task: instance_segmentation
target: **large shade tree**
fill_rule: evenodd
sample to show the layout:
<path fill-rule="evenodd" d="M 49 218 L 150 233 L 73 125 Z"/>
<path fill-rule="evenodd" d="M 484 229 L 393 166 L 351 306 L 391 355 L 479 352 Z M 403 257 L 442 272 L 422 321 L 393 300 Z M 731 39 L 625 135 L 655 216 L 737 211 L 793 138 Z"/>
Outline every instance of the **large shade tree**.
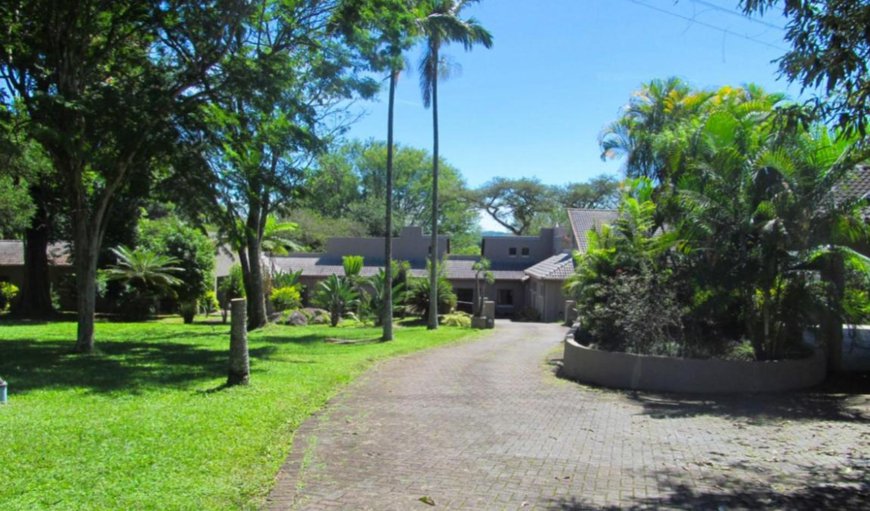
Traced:
<path fill-rule="evenodd" d="M 209 210 L 238 255 L 243 270 L 248 312 L 248 329 L 256 329 L 267 323 L 262 252 L 265 231 L 270 215 L 285 212 L 296 202 L 305 172 L 317 153 L 325 148 L 330 136 L 340 130 L 346 116 L 341 102 L 357 94 L 371 95 L 375 85 L 355 71 L 363 64 L 332 29 L 333 15 L 339 2 L 322 0 L 287 1 L 262 1 L 257 10 L 242 19 L 242 27 L 229 43 L 227 52 L 210 78 L 207 92 L 210 102 L 190 137 L 202 143 L 211 184 Z"/>
<path fill-rule="evenodd" d="M 432 108 L 433 132 L 432 205 L 430 257 L 430 303 L 438 303 L 437 269 L 438 219 L 439 136 L 438 125 L 438 79 L 445 74 L 445 66 L 440 53 L 442 45 L 454 42 L 462 44 L 467 51 L 477 44 L 481 44 L 488 48 L 492 47 L 492 35 L 474 18 L 463 19 L 460 11 L 477 0 L 426 0 L 424 3 L 425 15 L 417 21 L 425 38 L 425 49 L 419 66 L 421 87 L 424 105 Z M 436 329 L 438 325 L 438 312 L 436 307 L 430 307 L 427 325 L 429 329 Z"/>
<path fill-rule="evenodd" d="M 870 74 L 867 69 L 870 58 L 870 4 L 865 0 L 741 0 L 740 5 L 746 14 L 764 13 L 769 10 L 780 9 L 787 22 L 785 38 L 792 46 L 778 61 L 780 70 L 790 81 L 799 83 L 804 89 L 823 88 L 825 96 L 816 100 L 816 112 L 833 121 L 846 132 L 856 131 L 865 136 L 870 119 Z"/>
<path fill-rule="evenodd" d="M 193 109 L 204 92 L 203 78 L 224 53 L 226 40 L 231 39 L 244 2 L 229 0 L 207 2 L 106 0 L 100 1 L 42 1 L 11 1 L 0 3 L 0 71 L 6 93 L 2 97 L 8 108 L 20 108 L 27 115 L 27 133 L 42 146 L 51 161 L 56 181 L 61 184 L 71 217 L 78 317 L 76 351 L 92 351 L 94 344 L 94 317 L 97 258 L 118 196 L 129 192 L 134 183 L 142 190 L 140 178 L 147 176 L 154 161 L 177 140 L 176 121 L 183 113 Z"/>

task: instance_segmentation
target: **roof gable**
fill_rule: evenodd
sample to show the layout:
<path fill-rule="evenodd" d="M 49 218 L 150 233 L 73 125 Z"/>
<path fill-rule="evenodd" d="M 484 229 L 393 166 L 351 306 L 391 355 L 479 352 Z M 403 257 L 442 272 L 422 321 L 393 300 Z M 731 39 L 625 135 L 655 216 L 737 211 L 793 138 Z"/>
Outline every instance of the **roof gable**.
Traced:
<path fill-rule="evenodd" d="M 618 218 L 618 212 L 614 210 L 590 209 L 579 209 L 569 208 L 567 211 L 569 220 L 573 231 L 575 248 L 581 252 L 586 252 L 588 246 L 587 231 L 594 229 L 599 229 L 601 225 L 610 224 Z"/>

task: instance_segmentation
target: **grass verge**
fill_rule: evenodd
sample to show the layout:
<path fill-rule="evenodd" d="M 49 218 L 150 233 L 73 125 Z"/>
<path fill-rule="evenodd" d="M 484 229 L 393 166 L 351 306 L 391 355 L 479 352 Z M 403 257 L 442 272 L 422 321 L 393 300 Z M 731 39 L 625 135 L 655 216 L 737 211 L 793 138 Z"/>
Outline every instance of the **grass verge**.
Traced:
<path fill-rule="evenodd" d="M 393 343 L 328 343 L 327 338 L 370 340 L 380 335 L 378 328 L 347 328 L 270 326 L 249 336 L 253 380 L 251 386 L 222 389 L 225 378 L 229 326 L 217 324 L 184 325 L 166 321 L 145 323 L 98 323 L 97 328 L 97 354 L 84 356 L 69 353 L 75 337 L 75 323 L 16 324 L 0 326 L 0 377 L 9 381 L 10 403 L 0 407 L 0 510 L 34 509 L 256 509 L 262 505 L 277 472 L 289 452 L 295 429 L 343 386 L 377 360 L 472 337 L 472 330 L 446 327 L 430 332 L 423 326 L 398 326 Z"/>

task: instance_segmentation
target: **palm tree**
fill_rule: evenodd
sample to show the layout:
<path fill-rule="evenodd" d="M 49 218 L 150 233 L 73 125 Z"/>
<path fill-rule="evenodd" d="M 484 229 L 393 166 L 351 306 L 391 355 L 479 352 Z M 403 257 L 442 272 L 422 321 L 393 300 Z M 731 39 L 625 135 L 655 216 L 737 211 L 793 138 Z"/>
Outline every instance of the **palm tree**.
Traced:
<path fill-rule="evenodd" d="M 424 105 L 428 108 L 431 104 L 433 117 L 433 166 L 431 235 L 430 258 L 430 303 L 437 303 L 437 289 L 438 225 L 437 221 L 438 203 L 438 180 L 439 148 L 437 94 L 437 86 L 439 75 L 443 74 L 443 67 L 439 53 L 442 44 L 453 42 L 460 42 L 468 52 L 476 44 L 482 44 L 487 48 L 492 47 L 492 35 L 473 18 L 461 19 L 460 14 L 463 8 L 478 0 L 430 0 L 426 3 L 427 15 L 418 21 L 421 32 L 426 36 L 426 49 L 419 64 L 420 72 L 420 81 Z M 437 308 L 432 306 L 429 310 L 428 329 L 436 329 L 438 324 Z"/>
<path fill-rule="evenodd" d="M 171 291 L 172 287 L 182 283 L 174 274 L 184 271 L 183 269 L 172 265 L 179 263 L 177 259 L 142 249 L 134 250 L 124 246 L 120 246 L 111 250 L 117 258 L 117 263 L 105 270 L 105 274 L 109 280 L 116 280 L 126 285 L 131 292 L 133 317 L 137 319 L 147 317 L 157 297 L 164 293 Z"/>
<path fill-rule="evenodd" d="M 662 151 L 655 145 L 655 138 L 667 128 L 672 128 L 702 109 L 712 94 L 706 91 L 693 91 L 687 83 L 676 77 L 672 77 L 665 80 L 653 80 L 641 87 L 632 97 L 624 109 L 621 117 L 606 127 L 598 138 L 602 151 L 602 160 L 624 157 L 623 170 L 627 177 L 646 177 L 662 182 L 666 179 Z"/>
<path fill-rule="evenodd" d="M 116 264 L 104 271 L 109 280 L 116 280 L 121 281 L 139 290 L 165 290 L 181 282 L 173 273 L 182 272 L 181 268 L 172 266 L 178 262 L 175 258 L 169 257 L 145 250 L 133 250 L 124 246 L 110 249 L 118 259 Z"/>

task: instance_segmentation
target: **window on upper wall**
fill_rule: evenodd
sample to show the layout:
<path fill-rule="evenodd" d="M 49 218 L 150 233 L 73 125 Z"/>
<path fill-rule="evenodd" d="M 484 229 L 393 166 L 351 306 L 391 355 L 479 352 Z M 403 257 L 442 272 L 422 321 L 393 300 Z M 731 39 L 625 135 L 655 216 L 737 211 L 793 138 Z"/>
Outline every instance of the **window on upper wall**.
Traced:
<path fill-rule="evenodd" d="M 528 257 L 530 255 L 530 251 L 529 247 L 522 247 L 521 251 L 521 255 L 524 257 Z"/>
<path fill-rule="evenodd" d="M 517 248 L 515 247 L 509 247 L 508 251 L 508 255 L 512 257 L 515 257 L 517 254 Z"/>

